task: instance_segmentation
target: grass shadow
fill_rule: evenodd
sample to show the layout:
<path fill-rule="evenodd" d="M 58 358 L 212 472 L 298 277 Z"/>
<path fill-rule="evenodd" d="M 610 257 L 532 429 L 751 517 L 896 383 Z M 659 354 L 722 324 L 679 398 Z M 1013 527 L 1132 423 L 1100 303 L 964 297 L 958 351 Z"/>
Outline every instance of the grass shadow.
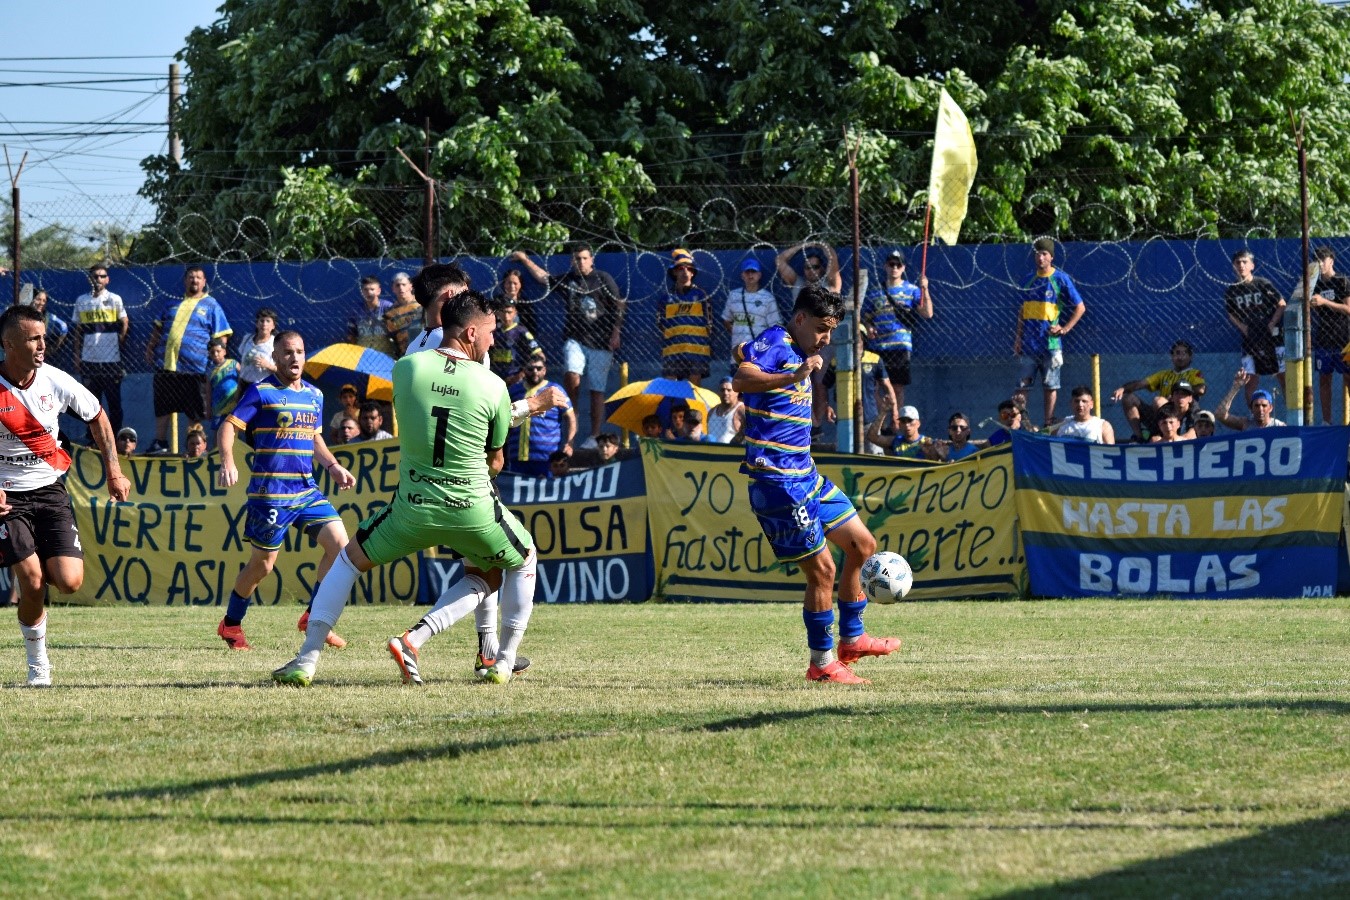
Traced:
<path fill-rule="evenodd" d="M 1007 900 L 1046 900 L 1070 897 L 1116 898 L 1160 897 L 1231 898 L 1350 897 L 1350 812 L 1343 812 L 1322 818 L 1269 829 L 1258 834 L 1167 857 L 1150 860 L 1082 879 L 1060 882 L 1052 886 L 1008 892 L 999 896 Z"/>

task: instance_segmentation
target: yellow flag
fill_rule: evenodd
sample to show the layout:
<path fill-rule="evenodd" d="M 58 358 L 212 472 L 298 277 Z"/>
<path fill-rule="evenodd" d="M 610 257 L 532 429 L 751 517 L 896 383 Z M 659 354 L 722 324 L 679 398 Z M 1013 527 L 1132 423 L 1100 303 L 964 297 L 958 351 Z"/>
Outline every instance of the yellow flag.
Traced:
<path fill-rule="evenodd" d="M 929 189 L 929 199 L 933 212 L 933 233 L 949 245 L 957 242 L 961 225 L 967 213 L 968 195 L 977 170 L 977 160 L 973 136 L 965 114 L 943 88 L 941 92 L 935 133 Z"/>

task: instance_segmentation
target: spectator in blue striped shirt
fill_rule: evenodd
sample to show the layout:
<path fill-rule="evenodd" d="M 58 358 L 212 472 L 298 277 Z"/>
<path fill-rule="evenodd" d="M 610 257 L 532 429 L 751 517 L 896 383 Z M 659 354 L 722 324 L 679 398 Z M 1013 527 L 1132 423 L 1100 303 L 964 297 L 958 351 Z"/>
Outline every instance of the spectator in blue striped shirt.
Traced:
<path fill-rule="evenodd" d="M 867 336 L 866 348 L 879 356 L 884 367 L 884 388 L 892 400 L 891 408 L 896 416 L 905 403 L 905 387 L 911 383 L 912 330 L 920 318 L 932 319 L 933 308 L 927 277 L 921 277 L 917 285 L 905 280 L 906 260 L 903 252 L 896 248 L 885 259 L 885 277 L 882 285 L 869 292 L 864 302 L 862 320 Z M 900 422 L 895 418 L 892 423 L 896 431 L 900 430 Z"/>

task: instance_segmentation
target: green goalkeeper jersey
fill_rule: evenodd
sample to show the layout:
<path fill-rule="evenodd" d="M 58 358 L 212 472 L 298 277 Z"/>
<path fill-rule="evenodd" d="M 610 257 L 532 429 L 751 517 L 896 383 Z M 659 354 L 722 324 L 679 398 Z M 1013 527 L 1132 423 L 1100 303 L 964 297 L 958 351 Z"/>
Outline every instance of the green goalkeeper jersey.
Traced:
<path fill-rule="evenodd" d="M 485 365 L 442 350 L 410 354 L 397 361 L 393 373 L 393 387 L 401 451 L 399 494 L 413 510 L 427 513 L 430 521 L 445 522 L 445 512 L 456 513 L 450 517 L 471 526 L 476 513 L 485 517 L 485 525 L 493 519 L 493 490 L 485 453 L 505 445 L 511 418 L 507 385 Z"/>

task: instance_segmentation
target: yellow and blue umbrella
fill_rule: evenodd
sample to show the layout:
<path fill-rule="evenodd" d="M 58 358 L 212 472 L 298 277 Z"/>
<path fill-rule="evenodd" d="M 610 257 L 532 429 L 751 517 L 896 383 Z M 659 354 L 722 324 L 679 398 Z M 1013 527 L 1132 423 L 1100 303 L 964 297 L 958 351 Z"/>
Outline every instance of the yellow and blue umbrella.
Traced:
<path fill-rule="evenodd" d="M 694 385 L 688 381 L 659 378 L 646 381 L 634 382 L 620 389 L 607 398 L 605 408 L 607 421 L 627 430 L 642 434 L 642 419 L 653 414 L 661 416 L 664 425 L 669 425 L 669 407 L 682 400 L 690 409 L 699 411 L 706 425 L 709 410 L 720 403 L 720 398 L 713 391 Z"/>
<path fill-rule="evenodd" d="M 306 360 L 304 371 L 317 385 L 337 390 L 347 383 L 355 386 L 361 398 L 392 402 L 392 372 L 395 360 L 388 355 L 373 349 L 350 343 L 338 343 L 324 347 Z"/>

